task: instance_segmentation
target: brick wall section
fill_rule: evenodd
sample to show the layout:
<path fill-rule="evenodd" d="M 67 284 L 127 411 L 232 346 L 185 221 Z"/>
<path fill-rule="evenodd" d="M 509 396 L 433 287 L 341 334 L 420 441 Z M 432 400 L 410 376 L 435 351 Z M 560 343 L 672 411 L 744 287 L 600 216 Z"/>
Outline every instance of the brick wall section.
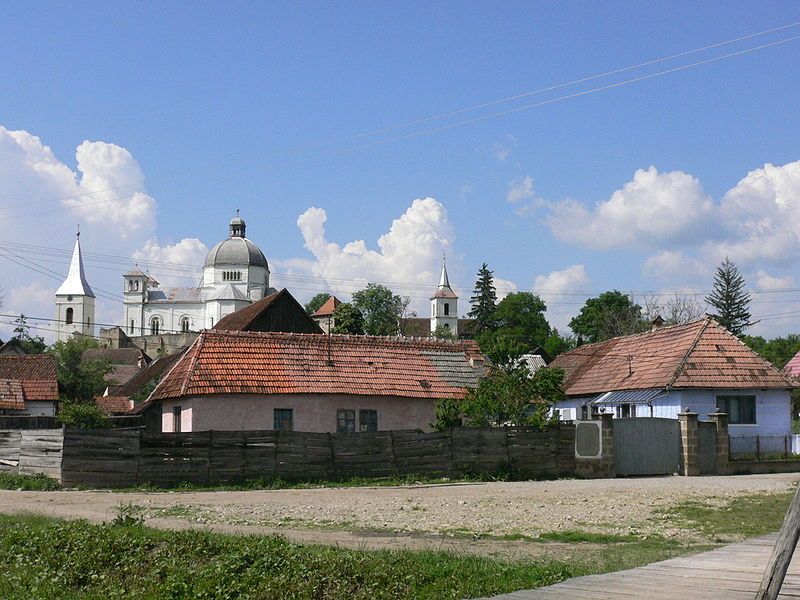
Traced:
<path fill-rule="evenodd" d="M 700 471 L 698 461 L 698 414 L 686 411 L 678 414 L 678 418 L 681 430 L 681 449 L 684 469 L 682 473 L 686 476 L 700 476 Z"/>
<path fill-rule="evenodd" d="M 614 435 L 613 418 L 611 414 L 603 414 L 600 419 L 601 421 L 601 457 L 593 459 L 575 457 L 576 472 L 580 477 L 587 478 L 612 478 L 616 476 L 614 454 Z"/>

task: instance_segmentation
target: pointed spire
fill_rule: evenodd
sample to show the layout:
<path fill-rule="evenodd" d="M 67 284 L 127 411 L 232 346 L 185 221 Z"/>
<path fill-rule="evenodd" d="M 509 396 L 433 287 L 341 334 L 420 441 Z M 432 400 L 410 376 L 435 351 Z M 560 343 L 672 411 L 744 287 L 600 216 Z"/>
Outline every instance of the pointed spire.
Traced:
<path fill-rule="evenodd" d="M 80 233 L 79 226 L 76 235 L 76 240 L 70 265 L 69 271 L 67 277 L 56 292 L 56 295 L 66 295 L 95 297 L 94 293 L 86 280 L 82 258 L 80 243 Z"/>
<path fill-rule="evenodd" d="M 442 267 L 438 288 L 433 297 L 434 298 L 457 298 L 450 285 L 449 278 L 446 267 L 446 256 L 443 254 Z"/>

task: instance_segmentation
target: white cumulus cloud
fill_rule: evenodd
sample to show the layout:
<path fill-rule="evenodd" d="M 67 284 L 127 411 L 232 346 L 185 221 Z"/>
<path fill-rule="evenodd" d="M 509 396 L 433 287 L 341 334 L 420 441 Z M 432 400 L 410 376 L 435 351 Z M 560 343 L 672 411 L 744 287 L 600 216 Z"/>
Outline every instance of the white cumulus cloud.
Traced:
<path fill-rule="evenodd" d="M 158 271 L 158 281 L 163 286 L 187 287 L 197 284 L 202 276 L 202 267 L 209 248 L 197 238 L 185 238 L 175 244 L 160 245 L 155 239 L 148 240 L 141 249 L 135 251 L 132 255 L 133 260 L 140 261 Z"/>
<path fill-rule="evenodd" d="M 311 274 L 325 279 L 328 288 L 339 294 L 349 294 L 361 288 L 368 281 L 387 283 L 395 293 L 411 296 L 413 306 L 427 316 L 427 301 L 423 298 L 437 284 L 442 255 L 451 251 L 454 233 L 443 204 L 432 198 L 414 200 L 405 213 L 393 221 L 388 231 L 377 239 L 377 249 L 371 249 L 364 240 L 354 240 L 341 245 L 327 239 L 325 228 L 327 214 L 324 209 L 312 207 L 299 216 L 297 223 L 304 240 L 304 244 L 314 257 L 313 261 L 307 263 L 293 262 L 295 268 L 307 267 Z M 392 285 L 393 282 L 411 283 L 411 286 Z"/>
<path fill-rule="evenodd" d="M 548 274 L 535 277 L 533 287 L 534 291 L 544 300 L 547 306 L 547 318 L 549 323 L 564 333 L 567 329 L 567 323 L 577 312 L 576 307 L 580 304 L 572 304 L 582 302 L 589 296 L 576 294 L 588 287 L 589 281 L 585 266 L 577 263 L 562 270 L 553 271 Z"/>
<path fill-rule="evenodd" d="M 706 225 L 713 214 L 714 206 L 712 199 L 706 195 L 697 179 L 680 171 L 661 173 L 652 165 L 650 168 L 637 170 L 632 180 L 613 193 L 609 199 L 599 203 L 591 210 L 576 200 L 567 200 L 551 204 L 551 210 L 545 221 L 555 236 L 567 242 L 603 249 L 631 246 L 641 246 L 650 247 L 673 243 L 685 243 L 697 238 L 706 231 Z"/>

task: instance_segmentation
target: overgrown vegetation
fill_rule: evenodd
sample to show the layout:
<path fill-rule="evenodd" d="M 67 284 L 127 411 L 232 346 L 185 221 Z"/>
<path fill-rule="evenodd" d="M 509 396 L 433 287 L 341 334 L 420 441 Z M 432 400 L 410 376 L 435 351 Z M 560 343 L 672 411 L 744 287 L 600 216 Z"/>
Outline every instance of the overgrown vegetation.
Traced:
<path fill-rule="evenodd" d="M 111 367 L 107 360 L 83 360 L 83 354 L 85 350 L 99 347 L 98 342 L 91 337 L 72 337 L 65 341 L 57 341 L 49 351 L 55 355 L 57 364 L 57 375 L 60 395 L 63 400 L 77 402 L 93 402 L 94 397 L 102 394 L 108 384 L 105 378 Z"/>
<path fill-rule="evenodd" d="M 30 475 L 20 475 L 8 473 L 0 473 L 0 489 L 11 490 L 38 491 L 52 491 L 62 489 L 58 481 L 42 474 Z"/>
<path fill-rule="evenodd" d="M 56 418 L 64 425 L 71 428 L 94 429 L 101 429 L 110 427 L 111 425 L 109 418 L 98 406 L 92 403 L 69 401 L 62 404 Z"/>
<path fill-rule="evenodd" d="M 0 596 L 6 600 L 55 599 L 87 600 L 112 599 L 146 600 L 159 598 L 220 600 L 235 599 L 292 599 L 296 598 L 353 599 L 411 598 L 430 599 L 476 597 L 551 584 L 585 572 L 585 568 L 553 560 L 519 563 L 430 551 L 361 551 L 298 545 L 277 537 L 241 537 L 194 531 L 164 532 L 136 526 L 112 525 L 92 525 L 82 521 L 64 522 L 32 517 L 0 517 L 0 561 L 4 566 L 4 575 L 0 580 Z"/>

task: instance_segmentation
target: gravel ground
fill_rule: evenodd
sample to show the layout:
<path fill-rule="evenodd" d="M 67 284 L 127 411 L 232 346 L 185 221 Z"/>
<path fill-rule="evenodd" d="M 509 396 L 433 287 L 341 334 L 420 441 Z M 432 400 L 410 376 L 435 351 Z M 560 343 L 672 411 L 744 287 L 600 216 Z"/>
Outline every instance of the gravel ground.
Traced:
<path fill-rule="evenodd" d="M 113 519 L 122 504 L 131 503 L 143 509 L 149 525 L 170 528 L 203 527 L 224 531 L 279 533 L 297 541 L 329 543 L 361 547 L 440 547 L 446 538 L 483 538 L 518 534 L 535 538 L 543 532 L 571 530 L 624 534 L 659 534 L 669 537 L 687 537 L 688 533 L 675 528 L 663 515 L 663 509 L 691 499 L 718 503 L 746 494 L 785 492 L 800 480 L 800 474 L 780 474 L 721 477 L 661 477 L 655 478 L 478 483 L 470 484 L 302 489 L 255 491 L 120 493 L 101 491 L 40 492 L 0 491 L 0 512 L 31 512 L 66 518 L 85 518 L 95 522 Z M 499 541 L 485 540 L 484 544 L 490 547 Z"/>

